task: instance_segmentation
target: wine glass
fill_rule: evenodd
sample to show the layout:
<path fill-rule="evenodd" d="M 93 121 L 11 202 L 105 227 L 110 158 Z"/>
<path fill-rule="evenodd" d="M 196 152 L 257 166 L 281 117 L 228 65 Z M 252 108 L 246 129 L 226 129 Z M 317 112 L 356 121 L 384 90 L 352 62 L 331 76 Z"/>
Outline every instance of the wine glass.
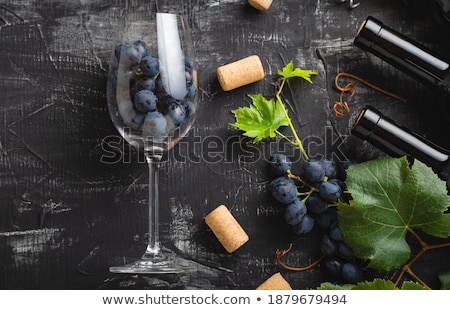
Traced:
<path fill-rule="evenodd" d="M 144 18 L 125 22 L 122 30 L 123 36 L 113 49 L 108 73 L 107 94 L 107 103 L 110 116 L 116 128 L 125 141 L 144 154 L 149 170 L 149 205 L 148 244 L 145 252 L 137 262 L 120 266 L 110 267 L 110 271 L 116 273 L 150 274 L 192 272 L 196 268 L 183 262 L 173 253 L 169 255 L 163 253 L 159 239 L 159 216 L 158 169 L 163 155 L 185 136 L 191 127 L 198 112 L 197 99 L 197 72 L 193 62 L 190 32 L 186 19 L 179 15 L 167 13 L 147 12 Z"/>

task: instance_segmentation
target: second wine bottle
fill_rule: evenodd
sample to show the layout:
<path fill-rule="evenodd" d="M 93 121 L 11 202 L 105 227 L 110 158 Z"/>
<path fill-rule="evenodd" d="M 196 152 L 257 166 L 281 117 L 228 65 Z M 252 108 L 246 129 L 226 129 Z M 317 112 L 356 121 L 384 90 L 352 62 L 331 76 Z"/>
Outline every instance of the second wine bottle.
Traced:
<path fill-rule="evenodd" d="M 361 24 L 354 41 L 355 46 L 369 52 L 390 64 L 419 81 L 431 87 L 437 91 L 437 97 L 446 116 L 450 119 L 450 61 L 445 59 L 432 50 L 408 37 L 386 26 L 382 22 L 370 16 Z"/>

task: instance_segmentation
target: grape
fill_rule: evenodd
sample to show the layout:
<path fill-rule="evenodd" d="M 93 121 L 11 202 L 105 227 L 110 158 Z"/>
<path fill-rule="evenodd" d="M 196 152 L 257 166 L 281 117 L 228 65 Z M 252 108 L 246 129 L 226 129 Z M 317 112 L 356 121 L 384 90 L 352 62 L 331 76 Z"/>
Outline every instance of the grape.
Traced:
<path fill-rule="evenodd" d="M 338 176 L 338 170 L 336 162 L 332 160 L 322 159 L 320 162 L 323 167 L 325 175 L 326 176 L 330 179 L 334 179 L 335 178 Z"/>
<path fill-rule="evenodd" d="M 331 227 L 328 233 L 330 237 L 331 238 L 336 241 L 341 241 L 342 239 L 342 232 L 340 228 L 337 224 L 338 223 L 334 223 Z"/>
<path fill-rule="evenodd" d="M 149 51 L 148 50 L 147 44 L 142 39 L 136 38 L 130 41 L 131 44 L 137 48 L 139 52 L 142 56 L 143 57 L 147 55 L 148 55 Z"/>
<path fill-rule="evenodd" d="M 173 100 L 168 104 L 166 112 L 171 118 L 172 119 L 175 126 L 179 126 L 184 120 L 186 116 L 186 111 L 182 104 L 175 100 Z"/>
<path fill-rule="evenodd" d="M 137 129 L 142 125 L 145 119 L 146 115 L 146 113 L 142 113 L 136 112 L 136 113 L 132 119 L 131 120 L 132 124 L 132 128 Z"/>
<path fill-rule="evenodd" d="M 338 219 L 337 209 L 333 207 L 329 207 L 326 211 L 322 213 L 317 216 L 316 220 L 320 227 L 324 229 L 329 229 L 333 224 L 337 223 Z"/>
<path fill-rule="evenodd" d="M 185 109 L 186 115 L 187 116 L 192 115 L 194 114 L 196 109 L 194 103 L 191 101 L 184 101 L 182 104 Z"/>
<path fill-rule="evenodd" d="M 120 44 L 116 46 L 115 51 L 116 58 L 119 60 L 122 66 L 132 67 L 138 65 L 141 60 L 142 56 L 141 49 L 137 46 L 133 44 L 129 43 L 123 43 L 125 44 Z"/>
<path fill-rule="evenodd" d="M 328 182 L 330 182 L 334 184 L 339 186 L 343 192 L 346 188 L 346 186 L 344 182 L 338 179 L 329 179 Z"/>
<path fill-rule="evenodd" d="M 275 199 L 280 202 L 287 205 L 292 202 L 296 199 L 298 195 L 297 188 L 293 180 L 287 177 L 276 177 L 270 184 L 272 194 Z"/>
<path fill-rule="evenodd" d="M 141 130 L 142 139 L 163 139 L 167 137 L 169 131 L 181 125 L 187 116 L 193 115 L 196 111 L 196 106 L 192 100 L 179 101 L 169 96 L 163 86 L 159 73 L 159 63 L 158 59 L 150 55 L 147 44 L 141 39 L 137 38 L 130 41 L 116 45 L 114 49 L 114 53 L 118 63 L 108 76 L 109 81 L 115 87 L 116 99 L 119 114 L 125 124 L 135 130 Z M 186 92 L 191 96 L 195 96 L 197 89 L 194 85 L 195 77 L 194 66 L 191 60 L 186 60 L 185 67 L 187 87 Z"/>
<path fill-rule="evenodd" d="M 351 259 L 353 255 L 353 251 L 352 250 L 345 242 L 341 241 L 338 244 L 338 254 L 343 258 L 349 260 Z"/>
<path fill-rule="evenodd" d="M 194 97 L 195 93 L 196 95 L 197 89 L 195 84 L 191 84 L 190 87 L 188 84 L 187 88 L 187 92 L 185 96 L 186 98 L 190 98 Z"/>
<path fill-rule="evenodd" d="M 343 279 L 349 283 L 353 283 L 354 284 L 362 280 L 363 276 L 363 273 L 361 269 L 356 265 L 352 263 L 346 262 L 342 267 L 341 274 Z"/>
<path fill-rule="evenodd" d="M 327 235 L 323 235 L 321 240 L 320 247 L 321 252 L 325 255 L 329 256 L 333 255 L 337 253 L 338 246 L 336 242 L 333 240 Z"/>
<path fill-rule="evenodd" d="M 186 68 L 188 68 L 192 70 L 195 70 L 195 65 L 193 61 L 191 60 L 193 59 L 186 58 L 185 60 L 185 64 Z"/>
<path fill-rule="evenodd" d="M 157 104 L 158 99 L 157 98 L 153 92 L 149 90 L 140 90 L 135 94 L 134 99 L 134 105 L 137 110 L 144 113 L 154 111 L 156 110 Z"/>
<path fill-rule="evenodd" d="M 320 184 L 319 189 L 319 194 L 325 199 L 330 202 L 333 202 L 340 198 L 342 194 L 342 190 L 341 187 L 334 182 L 329 181 L 325 181 Z"/>
<path fill-rule="evenodd" d="M 186 90 L 187 92 L 185 96 L 186 98 L 190 98 L 194 96 L 196 94 L 197 90 L 196 83 L 195 85 L 194 80 L 192 64 L 189 60 L 186 60 L 185 74 L 186 84 Z"/>
<path fill-rule="evenodd" d="M 313 213 L 318 214 L 325 212 L 328 208 L 328 204 L 327 203 L 323 198 L 318 195 L 320 194 L 313 193 L 306 201 L 306 205 L 309 211 Z"/>
<path fill-rule="evenodd" d="M 284 154 L 275 153 L 269 160 L 269 168 L 275 177 L 270 184 L 272 194 L 275 199 L 285 205 L 284 216 L 287 224 L 291 225 L 294 234 L 302 236 L 312 231 L 317 224 L 324 231 L 319 243 L 319 248 L 324 257 L 323 266 L 335 279 L 335 281 L 353 283 L 359 282 L 363 277 L 362 269 L 354 263 L 358 261 L 353 257 L 352 249 L 344 242 L 342 231 L 339 225 L 337 207 L 331 203 L 335 202 L 347 193 L 344 181 L 340 179 L 342 171 L 335 161 L 324 159 L 320 160 L 310 159 L 303 162 L 303 171 L 304 181 L 290 175 L 293 164 Z M 301 181 L 301 194 L 297 191 L 296 181 Z M 310 188 L 309 192 L 303 191 L 303 187 Z"/>
<path fill-rule="evenodd" d="M 303 235 L 309 233 L 314 227 L 314 222 L 315 224 L 314 218 L 307 214 L 303 217 L 303 218 L 301 222 L 296 225 L 293 225 L 293 232 L 298 235 Z"/>
<path fill-rule="evenodd" d="M 290 159 L 283 154 L 278 153 L 273 155 L 270 159 L 270 164 L 272 172 L 277 176 L 281 176 L 286 174 L 286 172 L 292 168 L 292 163 Z"/>
<path fill-rule="evenodd" d="M 166 92 L 165 91 L 159 78 L 156 81 L 156 93 L 158 94 L 159 102 L 158 107 L 159 111 L 165 114 L 167 114 L 169 110 L 171 105 L 177 104 L 180 102 L 179 101 L 171 96 Z"/>
<path fill-rule="evenodd" d="M 325 175 L 325 171 L 322 165 L 319 161 L 312 159 L 311 159 L 304 162 L 303 166 L 306 177 L 310 182 L 315 183 L 319 182 L 324 180 Z"/>
<path fill-rule="evenodd" d="M 141 90 L 149 90 L 155 92 L 156 88 L 156 83 L 154 78 L 144 77 L 142 77 L 136 81 L 136 88 L 138 91 Z"/>
<path fill-rule="evenodd" d="M 155 111 L 147 114 L 144 121 L 142 129 L 143 133 L 143 136 L 146 136 L 150 138 L 160 139 L 164 138 L 167 134 L 166 130 L 167 126 L 167 122 L 166 119 L 162 113 Z"/>
<path fill-rule="evenodd" d="M 159 64 L 158 59 L 155 58 L 149 55 L 143 57 L 141 63 L 141 67 L 140 65 L 143 74 L 148 77 L 153 77 L 157 74 L 159 73 Z"/>
<path fill-rule="evenodd" d="M 185 68 L 185 72 L 186 82 L 188 86 L 189 86 L 193 84 L 193 79 L 194 81 L 192 71 L 193 71 L 187 64 Z"/>
<path fill-rule="evenodd" d="M 337 277 L 341 275 L 342 267 L 344 263 L 340 258 L 332 256 L 328 257 L 326 257 L 324 261 L 324 265 L 327 270 L 332 276 Z"/>
<path fill-rule="evenodd" d="M 305 205 L 301 200 L 297 199 L 296 199 L 288 205 L 287 206 L 285 210 L 285 218 L 287 223 L 291 225 L 296 225 L 300 223 L 307 212 L 307 209 Z"/>

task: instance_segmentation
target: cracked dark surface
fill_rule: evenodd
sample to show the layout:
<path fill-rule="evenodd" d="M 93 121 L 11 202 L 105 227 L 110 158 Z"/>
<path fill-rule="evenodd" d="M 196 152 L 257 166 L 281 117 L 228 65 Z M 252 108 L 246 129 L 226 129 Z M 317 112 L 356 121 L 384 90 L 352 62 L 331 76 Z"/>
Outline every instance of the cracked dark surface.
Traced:
<path fill-rule="evenodd" d="M 450 44 L 439 36 L 441 29 L 429 14 L 406 1 L 368 0 L 352 11 L 335 1 L 275 1 L 268 12 L 257 12 L 243 1 L 159 1 L 166 10 L 184 13 L 192 19 L 194 45 L 199 66 L 201 115 L 193 130 L 168 156 L 171 160 L 164 163 L 161 182 L 163 206 L 161 234 L 163 244 L 196 263 L 200 271 L 192 275 L 155 277 L 119 276 L 108 273 L 108 267 L 138 257 L 145 246 L 142 241 L 146 226 L 147 173 L 145 164 L 136 160 L 135 155 L 125 147 L 124 163 L 106 164 L 101 162 L 105 137 L 117 135 L 106 109 L 106 73 L 119 12 L 128 4 L 131 8 L 140 1 L 24 1 L 0 0 L 0 288 L 25 289 L 108 289 L 112 288 L 195 289 L 253 289 L 279 269 L 275 260 L 275 250 L 295 243 L 290 259 L 291 265 L 306 265 L 318 255 L 317 236 L 295 238 L 283 221 L 279 206 L 270 196 L 266 187 L 268 180 L 265 161 L 278 144 L 249 145 L 229 124 L 233 121 L 230 110 L 248 103 L 246 93 L 262 93 L 271 97 L 276 71 L 292 58 L 297 65 L 320 72 L 312 86 L 297 82 L 291 83 L 285 97 L 301 136 L 335 140 L 341 137 L 340 151 L 350 159 L 365 160 L 384 155 L 369 145 L 348 136 L 351 123 L 361 107 L 371 104 L 444 147 L 449 147 L 448 126 L 432 108 L 433 94 L 415 81 L 353 47 L 352 40 L 360 22 L 368 15 L 373 15 L 442 53 L 450 53 Z M 332 103 L 338 96 L 333 83 L 334 75 L 341 71 L 350 71 L 411 99 L 407 106 L 361 87 L 352 101 L 351 116 L 337 120 L 332 113 Z M 221 204 L 227 205 L 250 235 L 250 242 L 233 255 L 226 254 L 203 222 L 204 215 Z M 226 93 L 222 92 L 215 76 L 216 67 L 251 54 L 261 55 L 266 72 L 266 80 Z M 327 277 L 320 268 L 303 273 L 285 273 L 293 288 L 314 288 Z M 221 161 L 213 162 L 200 142 L 211 135 L 225 141 Z M 328 156 L 337 151 L 312 142 L 310 152 Z M 419 273 L 435 272 L 426 268 Z"/>

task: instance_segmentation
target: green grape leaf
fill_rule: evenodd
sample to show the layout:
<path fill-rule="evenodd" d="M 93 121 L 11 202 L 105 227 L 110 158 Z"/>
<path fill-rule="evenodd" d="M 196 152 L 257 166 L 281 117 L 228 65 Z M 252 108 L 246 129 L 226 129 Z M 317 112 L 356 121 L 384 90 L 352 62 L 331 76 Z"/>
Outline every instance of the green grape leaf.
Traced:
<path fill-rule="evenodd" d="M 339 221 L 345 241 L 353 249 L 355 256 L 369 261 L 369 267 L 387 271 L 403 266 L 410 257 L 411 250 L 405 238 L 408 230 L 420 230 L 434 237 L 447 238 L 450 234 L 450 214 L 444 212 L 450 207 L 450 197 L 447 193 L 446 185 L 431 169 L 416 159 L 411 166 L 406 157 L 401 158 L 381 158 L 352 166 L 347 171 L 347 177 L 345 182 L 352 197 L 348 203 L 340 201 L 338 205 Z"/>
<path fill-rule="evenodd" d="M 351 289 L 355 290 L 393 290 L 397 289 L 395 285 L 392 281 L 387 280 L 383 279 L 377 278 L 370 282 L 368 281 L 360 282 Z"/>
<path fill-rule="evenodd" d="M 441 289 L 444 290 L 449 290 L 450 288 L 450 269 L 446 269 L 439 272 L 438 276 L 441 283 Z"/>
<path fill-rule="evenodd" d="M 317 288 L 317 290 L 399 290 L 397 289 L 406 290 L 426 290 L 426 288 L 418 283 L 410 281 L 403 282 L 401 288 L 397 288 L 392 281 L 378 278 L 376 278 L 371 281 L 366 281 L 355 284 L 348 284 L 340 285 L 329 283 L 330 282 L 321 283 L 320 287 Z"/>
<path fill-rule="evenodd" d="M 406 281 L 402 283 L 402 285 L 401 289 L 404 290 L 427 290 L 427 288 L 416 282 L 408 281 Z"/>
<path fill-rule="evenodd" d="M 319 287 L 316 288 L 316 290 L 350 290 L 356 285 L 352 284 L 346 284 L 340 285 L 328 282 L 322 282 Z"/>
<path fill-rule="evenodd" d="M 235 117 L 236 121 L 232 126 L 244 131 L 243 135 L 254 139 L 254 144 L 265 138 L 272 138 L 276 136 L 276 131 L 282 126 L 289 126 L 289 121 L 284 111 L 284 107 L 282 103 L 272 99 L 268 100 L 260 94 L 256 95 L 248 95 L 252 100 L 251 106 L 245 107 L 240 107 L 232 111 Z"/>
<path fill-rule="evenodd" d="M 420 284 L 415 282 L 409 281 L 407 281 L 403 282 L 401 287 L 397 288 L 393 282 L 389 280 L 377 278 L 376 278 L 372 281 L 367 281 L 361 282 L 356 285 L 351 289 L 356 290 L 399 290 L 397 289 L 406 290 L 426 290 L 426 288 Z"/>
<path fill-rule="evenodd" d="M 305 70 L 300 68 L 295 68 L 294 70 L 294 66 L 293 61 L 290 61 L 287 65 L 280 70 L 278 70 L 278 74 L 284 78 L 286 79 L 294 77 L 299 77 L 304 79 L 310 83 L 312 84 L 313 83 L 311 77 L 313 75 L 318 75 L 318 72 L 313 71 L 309 70 Z"/>

